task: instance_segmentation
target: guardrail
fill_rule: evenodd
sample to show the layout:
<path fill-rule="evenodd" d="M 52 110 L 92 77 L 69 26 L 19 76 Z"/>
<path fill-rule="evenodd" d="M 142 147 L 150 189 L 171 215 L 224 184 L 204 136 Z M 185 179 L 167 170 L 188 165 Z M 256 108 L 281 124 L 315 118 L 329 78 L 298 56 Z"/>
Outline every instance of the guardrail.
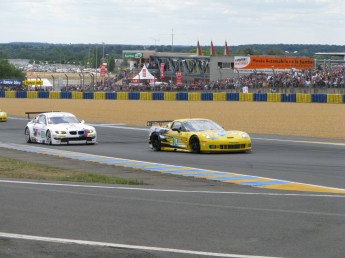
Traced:
<path fill-rule="evenodd" d="M 324 103 L 341 104 L 345 103 L 345 94 L 333 94 L 299 93 L 242 93 L 220 92 L 80 92 L 70 91 L 66 92 L 54 91 L 0 91 L 0 98 L 25 98 L 36 99 L 77 99 L 116 100 L 145 100 L 180 101 L 224 101 L 257 102 L 281 102 L 304 103 Z"/>

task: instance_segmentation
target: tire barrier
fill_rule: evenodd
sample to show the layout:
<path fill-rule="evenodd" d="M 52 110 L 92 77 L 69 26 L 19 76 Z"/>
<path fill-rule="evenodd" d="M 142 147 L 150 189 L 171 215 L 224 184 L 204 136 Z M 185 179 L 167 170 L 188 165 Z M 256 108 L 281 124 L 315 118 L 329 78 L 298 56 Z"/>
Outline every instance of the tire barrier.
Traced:
<path fill-rule="evenodd" d="M 61 92 L 61 96 L 60 94 L 61 98 L 62 99 L 72 99 L 72 92 Z"/>
<path fill-rule="evenodd" d="M 27 98 L 27 92 L 23 91 L 19 92 L 16 92 L 16 98 Z"/>
<path fill-rule="evenodd" d="M 94 93 L 92 92 L 83 92 L 83 99 L 94 99 Z"/>
<path fill-rule="evenodd" d="M 312 102 L 315 103 L 327 103 L 327 94 L 312 94 Z"/>
<path fill-rule="evenodd" d="M 140 92 L 140 98 L 138 99 L 143 100 L 152 100 L 152 93 L 148 92 Z"/>
<path fill-rule="evenodd" d="M 50 93 L 49 95 L 50 92 L 43 91 L 39 91 L 38 94 L 38 98 L 43 98 L 41 99 L 49 98 Z"/>
<path fill-rule="evenodd" d="M 213 94 L 213 100 L 216 101 L 226 101 L 226 93 L 224 92 L 216 92 L 214 93 Z"/>
<path fill-rule="evenodd" d="M 162 92 L 153 92 L 152 95 L 152 100 L 164 100 L 164 93 Z"/>
<path fill-rule="evenodd" d="M 281 102 L 296 102 L 296 94 L 281 94 Z"/>
<path fill-rule="evenodd" d="M 202 100 L 200 98 L 200 94 L 196 92 L 189 92 L 188 95 L 188 100 L 191 101 L 198 101 Z"/>
<path fill-rule="evenodd" d="M 239 93 L 226 93 L 226 101 L 239 101 Z"/>
<path fill-rule="evenodd" d="M 176 93 L 170 92 L 164 92 L 164 98 L 163 100 L 175 101 L 176 99 Z"/>
<path fill-rule="evenodd" d="M 53 91 L 49 92 L 49 98 L 52 99 L 60 99 L 61 97 L 61 92 L 56 91 Z"/>
<path fill-rule="evenodd" d="M 104 100 L 105 98 L 105 92 L 94 92 L 94 94 L 93 98 L 99 100 Z"/>
<path fill-rule="evenodd" d="M 129 92 L 128 95 L 128 100 L 140 100 L 140 92 Z"/>
<path fill-rule="evenodd" d="M 72 92 L 72 99 L 83 99 L 83 92 Z"/>
<path fill-rule="evenodd" d="M 105 95 L 105 99 L 110 100 L 116 100 L 117 98 L 117 93 L 115 92 L 106 92 Z"/>
<path fill-rule="evenodd" d="M 267 96 L 267 101 L 270 102 L 279 102 L 281 101 L 281 97 L 279 93 L 268 93 Z"/>
<path fill-rule="evenodd" d="M 252 102 L 254 100 L 253 98 L 254 94 L 252 93 L 239 93 L 239 101 L 248 101 Z"/>
<path fill-rule="evenodd" d="M 254 92 L 253 101 L 258 101 L 267 102 L 267 94 L 255 93 Z"/>
<path fill-rule="evenodd" d="M 318 94 L 296 93 L 241 93 L 219 92 L 79 92 L 39 91 L 0 91 L 0 98 L 32 98 L 67 99 L 83 99 L 116 100 L 145 100 L 182 101 L 230 101 L 253 102 L 279 102 L 302 103 L 320 103 L 341 104 L 345 104 L 345 94 Z"/>
<path fill-rule="evenodd" d="M 204 101 L 213 101 L 213 93 L 211 92 L 202 92 L 201 95 L 201 100 Z"/>
<path fill-rule="evenodd" d="M 296 96 L 296 102 L 299 103 L 311 103 L 311 94 L 309 94 L 297 93 Z"/>

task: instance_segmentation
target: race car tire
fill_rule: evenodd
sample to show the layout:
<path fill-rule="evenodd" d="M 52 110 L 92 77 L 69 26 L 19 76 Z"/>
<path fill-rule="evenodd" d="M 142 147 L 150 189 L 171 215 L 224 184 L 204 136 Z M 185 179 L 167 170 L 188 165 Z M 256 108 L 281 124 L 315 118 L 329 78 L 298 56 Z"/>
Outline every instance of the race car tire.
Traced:
<path fill-rule="evenodd" d="M 191 149 L 191 151 L 194 153 L 200 153 L 200 142 L 198 137 L 196 136 L 192 136 L 190 140 L 190 144 L 189 142 Z"/>
<path fill-rule="evenodd" d="M 151 136 L 151 142 L 153 150 L 158 151 L 162 150 L 161 149 L 161 142 L 160 137 L 158 133 L 153 133 Z"/>
<path fill-rule="evenodd" d="M 52 140 L 50 131 L 48 130 L 46 133 L 46 144 L 51 145 L 52 145 Z"/>
<path fill-rule="evenodd" d="M 27 126 L 25 129 L 24 135 L 25 133 L 25 138 L 27 143 L 32 143 L 30 135 L 30 130 Z"/>

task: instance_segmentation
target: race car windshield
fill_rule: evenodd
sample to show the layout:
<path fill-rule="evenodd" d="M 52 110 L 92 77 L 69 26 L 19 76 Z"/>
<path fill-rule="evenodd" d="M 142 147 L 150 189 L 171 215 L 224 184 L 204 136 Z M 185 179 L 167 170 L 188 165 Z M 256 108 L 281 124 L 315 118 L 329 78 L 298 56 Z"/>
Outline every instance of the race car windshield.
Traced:
<path fill-rule="evenodd" d="M 194 132 L 198 131 L 213 130 L 223 130 L 223 128 L 221 126 L 214 122 L 209 120 L 190 120 L 192 121 L 187 121 L 183 123 L 187 131 Z"/>
<path fill-rule="evenodd" d="M 50 124 L 54 124 L 71 123 L 80 123 L 78 119 L 76 117 L 70 116 L 60 116 L 58 117 L 51 117 L 48 119 L 48 123 Z"/>

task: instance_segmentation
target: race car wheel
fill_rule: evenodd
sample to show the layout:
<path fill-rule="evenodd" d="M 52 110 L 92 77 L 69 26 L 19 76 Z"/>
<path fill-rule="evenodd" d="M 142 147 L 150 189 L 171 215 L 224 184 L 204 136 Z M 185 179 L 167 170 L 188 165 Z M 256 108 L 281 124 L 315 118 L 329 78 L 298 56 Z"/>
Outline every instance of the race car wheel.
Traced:
<path fill-rule="evenodd" d="M 30 131 L 28 127 L 26 127 L 25 130 L 25 138 L 27 143 L 31 143 L 32 142 L 31 139 L 30 135 Z"/>
<path fill-rule="evenodd" d="M 200 153 L 200 142 L 197 136 L 192 136 L 190 140 L 190 144 L 191 150 L 193 153 Z"/>
<path fill-rule="evenodd" d="M 46 134 L 46 144 L 51 145 L 52 145 L 52 142 L 51 135 L 50 131 L 47 131 Z"/>
<path fill-rule="evenodd" d="M 158 151 L 162 150 L 161 149 L 161 142 L 160 137 L 158 133 L 153 133 L 155 134 L 152 134 L 151 138 L 151 142 L 153 150 Z"/>

